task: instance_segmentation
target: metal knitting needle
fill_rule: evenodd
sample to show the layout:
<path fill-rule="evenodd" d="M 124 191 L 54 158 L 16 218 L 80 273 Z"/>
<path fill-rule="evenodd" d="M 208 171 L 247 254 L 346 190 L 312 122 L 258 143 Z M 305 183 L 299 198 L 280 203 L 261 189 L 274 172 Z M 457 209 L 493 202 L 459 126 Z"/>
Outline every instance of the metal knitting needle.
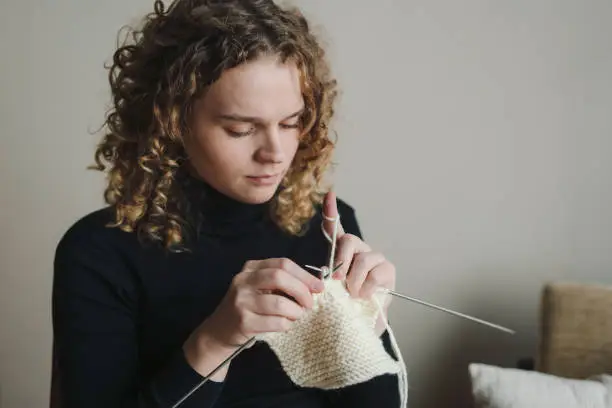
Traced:
<path fill-rule="evenodd" d="M 333 269 L 330 273 L 327 273 L 327 268 L 320 268 L 313 266 L 309 265 L 305 265 L 306 268 L 316 271 L 320 273 L 322 278 L 326 277 L 332 274 L 342 267 L 343 263 L 342 261 L 340 264 L 339 264 L 335 267 Z"/>
<path fill-rule="evenodd" d="M 186 394 L 177 402 L 171 408 L 177 408 L 195 392 L 211 379 L 212 375 L 213 376 L 230 362 L 243 351 L 252 345 L 256 341 L 255 337 L 251 337 L 247 342 L 243 344 L 237 349 L 227 358 L 214 369 L 198 384 L 193 388 Z M 306 267 L 317 271 L 323 274 L 325 270 L 312 266 L 306 265 Z M 344 263 L 341 263 L 335 267 L 332 273 L 338 270 Z"/>
<path fill-rule="evenodd" d="M 459 317 L 497 329 L 510 334 L 515 334 L 515 331 L 502 326 L 471 316 L 423 301 L 382 287 L 380 290 L 391 295 L 429 307 L 433 309 L 439 310 L 450 314 Z M 315 267 L 310 265 L 304 265 L 309 269 L 317 271 L 323 274 L 325 273 L 324 269 Z M 338 270 L 342 265 L 342 263 L 335 267 L 332 273 Z"/>
<path fill-rule="evenodd" d="M 243 344 L 237 349 L 228 357 L 214 369 L 198 384 L 193 388 L 171 407 L 173 408 L 177 408 L 195 392 L 207 382 L 219 371 L 229 363 L 233 359 L 239 354 L 247 348 L 251 346 L 255 341 L 255 337 L 251 337 L 248 341 Z"/>
<path fill-rule="evenodd" d="M 383 288 L 381 291 L 388 293 L 391 295 L 423 305 L 428 307 L 448 313 L 452 315 L 473 321 L 505 332 L 511 334 L 515 334 L 515 331 L 499 325 L 474 317 L 455 311 L 439 306 L 430 303 L 411 297 L 399 293 L 392 290 Z"/>

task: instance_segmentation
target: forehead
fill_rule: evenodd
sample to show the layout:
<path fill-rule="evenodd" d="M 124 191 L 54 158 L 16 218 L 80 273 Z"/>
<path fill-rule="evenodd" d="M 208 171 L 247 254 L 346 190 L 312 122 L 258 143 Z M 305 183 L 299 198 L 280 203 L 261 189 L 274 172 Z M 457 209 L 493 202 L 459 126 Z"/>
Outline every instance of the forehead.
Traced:
<path fill-rule="evenodd" d="M 217 114 L 236 114 L 255 117 L 270 120 L 277 120 L 285 117 L 302 108 L 303 102 L 299 70 L 295 64 L 291 62 L 284 63 L 274 57 L 266 57 L 242 64 L 223 73 L 219 80 L 214 83 L 206 93 L 202 101 L 206 109 Z"/>

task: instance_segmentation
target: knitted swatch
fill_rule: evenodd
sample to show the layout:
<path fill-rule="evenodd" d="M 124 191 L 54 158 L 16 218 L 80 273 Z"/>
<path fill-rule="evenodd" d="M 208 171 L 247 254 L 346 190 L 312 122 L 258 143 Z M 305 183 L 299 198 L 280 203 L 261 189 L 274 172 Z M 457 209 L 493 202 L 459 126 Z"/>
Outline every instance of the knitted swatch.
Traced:
<path fill-rule="evenodd" d="M 386 351 L 380 337 L 376 334 L 375 327 L 378 317 L 383 314 L 383 297 L 388 294 L 379 291 L 370 300 L 357 299 L 350 296 L 343 281 L 332 279 L 324 272 L 333 270 L 333 263 L 336 247 L 340 216 L 330 218 L 323 215 L 324 220 L 334 222 L 333 236 L 328 235 L 322 223 L 322 232 L 331 245 L 329 264 L 326 270 L 320 269 L 324 277 L 325 291 L 315 295 L 313 309 L 300 319 L 287 332 L 273 332 L 260 335 L 258 339 L 267 343 L 279 359 L 281 365 L 292 381 L 298 386 L 325 389 L 337 389 L 361 383 L 384 374 L 398 374 L 400 408 L 407 407 L 407 370 L 393 332 L 386 319 L 385 324 L 393 350 L 399 361 L 395 361 Z"/>
<path fill-rule="evenodd" d="M 382 299 L 363 300 L 350 297 L 341 280 L 325 279 L 325 290 L 315 296 L 313 309 L 303 317 L 287 332 L 265 333 L 257 338 L 267 343 L 277 356 L 284 370 L 297 386 L 325 389 L 336 389 L 364 382 L 384 374 L 398 374 L 400 378 L 400 392 L 402 401 L 405 400 L 403 385 L 405 381 L 405 367 L 402 360 L 396 361 L 388 354 L 375 331 L 375 324 L 381 309 Z M 401 352 L 393 340 L 395 354 Z M 377 297 L 386 295 L 377 293 Z"/>

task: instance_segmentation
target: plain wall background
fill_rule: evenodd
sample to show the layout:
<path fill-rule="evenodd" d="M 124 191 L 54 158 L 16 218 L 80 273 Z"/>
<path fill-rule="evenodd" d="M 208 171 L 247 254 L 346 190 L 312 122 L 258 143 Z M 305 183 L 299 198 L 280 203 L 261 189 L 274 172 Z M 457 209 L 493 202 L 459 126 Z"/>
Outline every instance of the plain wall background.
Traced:
<path fill-rule="evenodd" d="M 297 2 L 323 31 L 342 91 L 336 124 L 339 140 L 335 177 L 338 193 L 356 208 L 368 241 L 397 264 L 399 291 L 512 327 L 519 332 L 514 337 L 415 305 L 394 301 L 391 318 L 409 368 L 411 408 L 461 407 L 468 398 L 467 363 L 474 361 L 511 366 L 518 359 L 536 352 L 539 295 L 543 282 L 558 279 L 612 284 L 612 138 L 612 3 L 608 0 L 517 0 L 513 1 L 395 0 L 304 0 Z M 2 408 L 46 407 L 48 398 L 51 348 L 50 297 L 53 252 L 58 239 L 73 221 L 102 204 L 103 175 L 87 170 L 98 137 L 89 134 L 101 125 L 109 98 L 104 64 L 112 55 L 119 27 L 152 10 L 152 0 L 34 0 L 4 2 L 0 16 L 0 182 L 0 241 L 0 403 Z"/>

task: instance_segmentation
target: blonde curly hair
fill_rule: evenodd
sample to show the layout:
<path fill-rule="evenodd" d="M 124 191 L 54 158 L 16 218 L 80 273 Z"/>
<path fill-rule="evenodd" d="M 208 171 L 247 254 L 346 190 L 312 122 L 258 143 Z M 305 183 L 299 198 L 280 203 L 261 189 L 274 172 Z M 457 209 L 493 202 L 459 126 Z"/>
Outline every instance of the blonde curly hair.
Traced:
<path fill-rule="evenodd" d="M 95 153 L 96 169 L 109 172 L 105 200 L 114 210 L 114 226 L 163 244 L 168 249 L 179 249 L 185 242 L 189 203 L 177 180 L 178 172 L 187 166 L 184 139 L 194 103 L 224 71 L 263 55 L 278 55 L 282 60 L 296 63 L 300 71 L 305 109 L 301 121 L 301 135 L 299 147 L 291 167 L 271 205 L 274 221 L 284 230 L 295 235 L 301 232 L 322 199 L 322 185 L 334 146 L 328 135 L 336 92 L 336 82 L 331 76 L 324 51 L 311 31 L 306 20 L 298 10 L 280 7 L 271 0 L 176 0 L 166 10 L 162 1 L 156 0 L 153 13 L 147 15 L 140 29 L 129 28 L 129 38 L 115 52 L 109 72 L 113 103 L 104 123 L 107 130 Z"/>

